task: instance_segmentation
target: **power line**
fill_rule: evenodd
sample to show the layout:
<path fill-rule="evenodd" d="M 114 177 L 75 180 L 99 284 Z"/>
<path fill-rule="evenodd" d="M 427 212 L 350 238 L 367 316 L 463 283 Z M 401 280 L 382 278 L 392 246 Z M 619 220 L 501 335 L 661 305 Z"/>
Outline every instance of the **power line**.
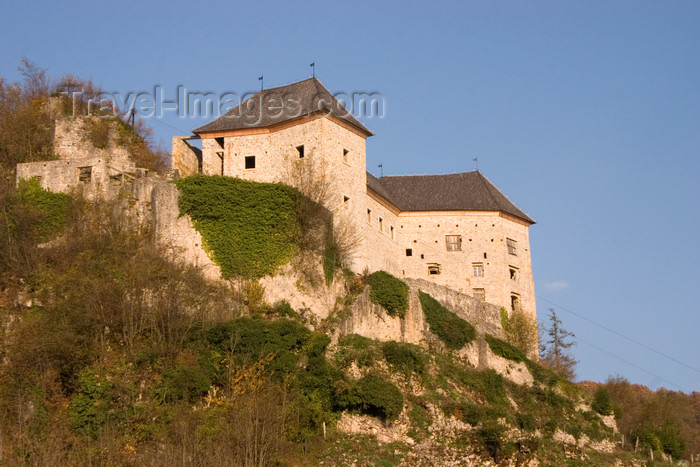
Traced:
<path fill-rule="evenodd" d="M 654 373 L 639 366 L 616 355 L 604 349 L 582 339 L 577 336 L 577 341 L 581 342 L 594 348 L 599 351 L 608 355 L 638 370 L 653 376 L 658 379 L 666 382 L 676 387 L 682 391 L 686 391 L 683 387 L 673 382 Z"/>
<path fill-rule="evenodd" d="M 700 373 L 700 369 L 691 366 L 673 357 L 655 349 L 643 343 L 638 341 L 608 327 L 598 323 L 569 309 L 566 308 L 540 296 L 537 296 L 537 298 L 557 307 L 579 318 L 627 340 L 646 349 L 685 367 L 698 373 Z"/>

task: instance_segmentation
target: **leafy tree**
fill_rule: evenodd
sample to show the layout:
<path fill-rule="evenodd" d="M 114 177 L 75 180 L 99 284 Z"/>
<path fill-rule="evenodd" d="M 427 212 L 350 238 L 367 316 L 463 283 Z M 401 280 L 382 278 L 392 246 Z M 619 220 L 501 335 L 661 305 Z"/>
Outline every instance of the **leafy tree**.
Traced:
<path fill-rule="evenodd" d="M 611 415 L 613 412 L 613 407 L 609 392 L 604 386 L 600 386 L 595 392 L 593 398 L 592 405 L 592 409 L 598 413 L 602 415 Z"/>
<path fill-rule="evenodd" d="M 553 308 L 550 308 L 548 317 L 550 321 L 550 327 L 545 331 L 549 338 L 540 345 L 540 352 L 541 362 L 555 371 L 568 380 L 572 380 L 575 376 L 575 367 L 578 362 L 570 355 L 569 350 L 576 342 L 572 339 L 576 336 L 562 327 L 562 323 Z"/>

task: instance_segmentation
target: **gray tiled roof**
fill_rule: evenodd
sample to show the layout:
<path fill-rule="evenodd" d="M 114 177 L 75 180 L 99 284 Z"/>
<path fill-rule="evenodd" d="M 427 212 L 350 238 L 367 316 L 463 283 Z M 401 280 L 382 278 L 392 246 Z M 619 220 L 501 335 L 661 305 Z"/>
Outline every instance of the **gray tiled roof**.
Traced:
<path fill-rule="evenodd" d="M 268 127 L 320 111 L 326 112 L 354 126 L 369 136 L 374 134 L 354 118 L 316 78 L 311 78 L 290 85 L 262 90 L 246 100 L 216 120 L 196 129 L 194 133 Z"/>
<path fill-rule="evenodd" d="M 518 208 L 485 177 L 478 171 L 443 175 L 419 175 L 374 177 L 367 173 L 367 186 L 402 211 L 457 211 L 461 210 L 474 211 L 501 211 L 519 218 L 530 223 L 536 222 Z"/>

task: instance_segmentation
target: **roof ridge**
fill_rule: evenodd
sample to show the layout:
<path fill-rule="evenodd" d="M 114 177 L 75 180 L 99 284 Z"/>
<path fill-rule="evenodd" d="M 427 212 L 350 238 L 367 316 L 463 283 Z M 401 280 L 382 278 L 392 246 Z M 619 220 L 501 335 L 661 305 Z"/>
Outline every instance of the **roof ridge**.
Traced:
<path fill-rule="evenodd" d="M 377 178 L 401 177 L 417 177 L 438 176 L 461 175 L 466 174 L 479 173 L 481 172 L 475 171 L 470 171 L 466 172 L 447 173 L 441 174 L 417 174 L 395 175 L 388 175 Z"/>

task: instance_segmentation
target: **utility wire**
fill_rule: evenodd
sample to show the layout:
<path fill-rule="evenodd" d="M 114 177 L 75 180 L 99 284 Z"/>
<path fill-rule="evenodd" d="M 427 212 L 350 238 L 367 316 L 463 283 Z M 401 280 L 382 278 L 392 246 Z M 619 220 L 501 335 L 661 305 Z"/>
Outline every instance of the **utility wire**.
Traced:
<path fill-rule="evenodd" d="M 685 367 L 698 373 L 700 373 L 700 369 L 691 366 L 673 357 L 655 349 L 643 343 L 624 335 L 619 332 L 596 322 L 569 309 L 566 308 L 540 296 L 537 296 L 537 298 L 570 313 L 579 318 L 627 340 L 646 349 Z"/>
<path fill-rule="evenodd" d="M 576 340 L 592 347 L 599 351 L 608 355 L 638 370 L 648 374 L 658 379 L 666 382 L 676 387 L 682 391 L 685 391 L 685 389 L 679 385 L 650 371 L 643 368 L 614 354 L 604 349 L 582 339 L 577 336 Z"/>

